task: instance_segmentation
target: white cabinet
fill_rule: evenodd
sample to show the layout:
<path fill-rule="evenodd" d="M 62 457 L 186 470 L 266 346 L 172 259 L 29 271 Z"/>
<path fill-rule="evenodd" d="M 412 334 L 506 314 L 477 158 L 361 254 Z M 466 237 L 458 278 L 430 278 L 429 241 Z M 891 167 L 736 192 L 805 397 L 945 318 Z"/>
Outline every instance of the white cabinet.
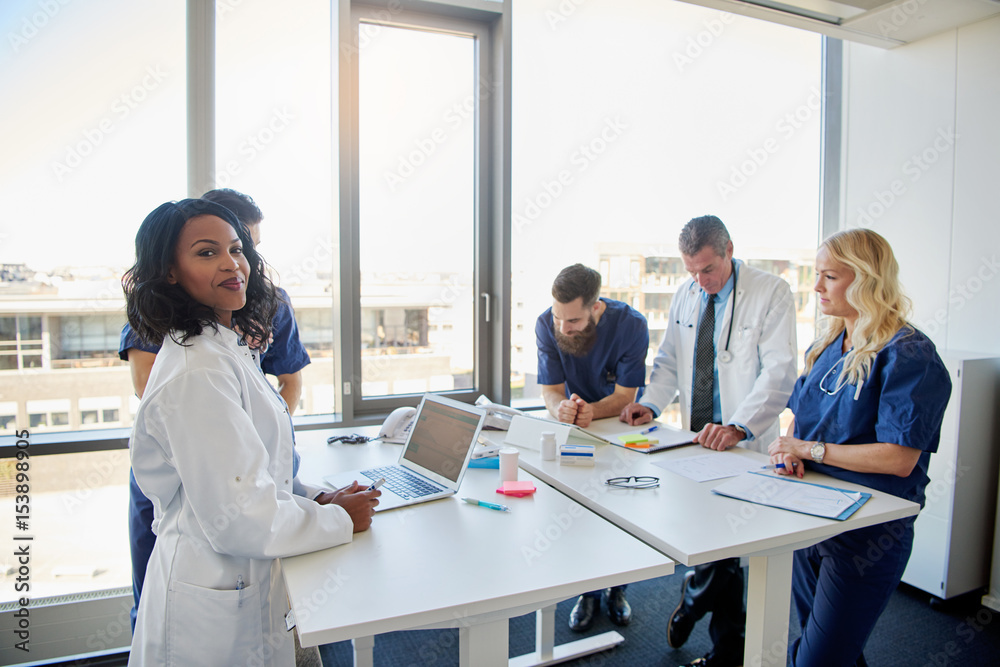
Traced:
<path fill-rule="evenodd" d="M 994 537 L 992 566 L 990 582 L 990 587 L 986 594 L 982 599 L 982 604 L 996 611 L 1000 611 L 1000 493 L 998 493 L 997 504 L 997 513 Z"/>
<path fill-rule="evenodd" d="M 938 351 L 951 375 L 953 389 L 944 417 L 938 452 L 931 456 L 925 506 L 916 520 L 913 550 L 902 580 L 939 598 L 946 599 L 989 585 L 998 489 L 997 485 L 1000 449 L 997 409 L 1000 398 L 1000 358 L 961 352 Z"/>

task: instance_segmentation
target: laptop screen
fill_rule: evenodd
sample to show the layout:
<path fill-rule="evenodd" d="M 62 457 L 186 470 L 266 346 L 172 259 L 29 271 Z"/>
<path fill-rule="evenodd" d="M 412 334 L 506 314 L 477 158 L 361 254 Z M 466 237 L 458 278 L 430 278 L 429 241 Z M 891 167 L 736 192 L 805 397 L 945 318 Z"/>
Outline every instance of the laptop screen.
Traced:
<path fill-rule="evenodd" d="M 456 407 L 432 396 L 425 396 L 417 415 L 402 459 L 423 467 L 456 483 L 462 472 L 468 454 L 476 436 L 483 416 L 481 411 L 469 406 Z"/>

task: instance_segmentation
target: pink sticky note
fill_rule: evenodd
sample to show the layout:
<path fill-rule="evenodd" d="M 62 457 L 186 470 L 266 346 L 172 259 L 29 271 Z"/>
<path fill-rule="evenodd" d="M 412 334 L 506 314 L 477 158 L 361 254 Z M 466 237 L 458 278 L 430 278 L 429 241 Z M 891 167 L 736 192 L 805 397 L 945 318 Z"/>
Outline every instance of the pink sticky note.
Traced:
<path fill-rule="evenodd" d="M 513 496 L 521 497 L 532 494 L 537 490 L 532 481 L 506 481 L 495 492 Z"/>

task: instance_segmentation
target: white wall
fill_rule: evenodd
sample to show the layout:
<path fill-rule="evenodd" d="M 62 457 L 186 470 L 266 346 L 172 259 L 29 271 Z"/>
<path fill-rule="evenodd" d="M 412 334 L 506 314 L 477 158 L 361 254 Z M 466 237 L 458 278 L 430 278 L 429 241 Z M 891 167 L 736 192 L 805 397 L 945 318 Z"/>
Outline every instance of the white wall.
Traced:
<path fill-rule="evenodd" d="M 845 43 L 845 86 L 842 227 L 868 226 L 888 238 L 899 260 L 905 289 L 914 301 L 914 322 L 942 348 L 1000 353 L 1000 143 L 1000 21 L 997 17 L 890 50 Z"/>

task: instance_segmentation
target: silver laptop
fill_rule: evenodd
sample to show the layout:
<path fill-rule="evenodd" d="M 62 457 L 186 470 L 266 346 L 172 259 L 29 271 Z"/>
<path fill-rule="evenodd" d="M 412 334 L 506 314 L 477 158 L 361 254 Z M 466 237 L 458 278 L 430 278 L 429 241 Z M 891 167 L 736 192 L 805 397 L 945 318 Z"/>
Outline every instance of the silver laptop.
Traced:
<path fill-rule="evenodd" d="M 361 470 L 330 474 L 323 479 L 334 488 L 341 488 L 356 480 L 363 485 L 370 485 L 380 478 L 386 479 L 376 512 L 437 499 L 455 494 L 460 486 L 485 419 L 485 412 L 473 406 L 432 394 L 425 394 L 417 410 L 414 423 L 397 463 Z"/>

